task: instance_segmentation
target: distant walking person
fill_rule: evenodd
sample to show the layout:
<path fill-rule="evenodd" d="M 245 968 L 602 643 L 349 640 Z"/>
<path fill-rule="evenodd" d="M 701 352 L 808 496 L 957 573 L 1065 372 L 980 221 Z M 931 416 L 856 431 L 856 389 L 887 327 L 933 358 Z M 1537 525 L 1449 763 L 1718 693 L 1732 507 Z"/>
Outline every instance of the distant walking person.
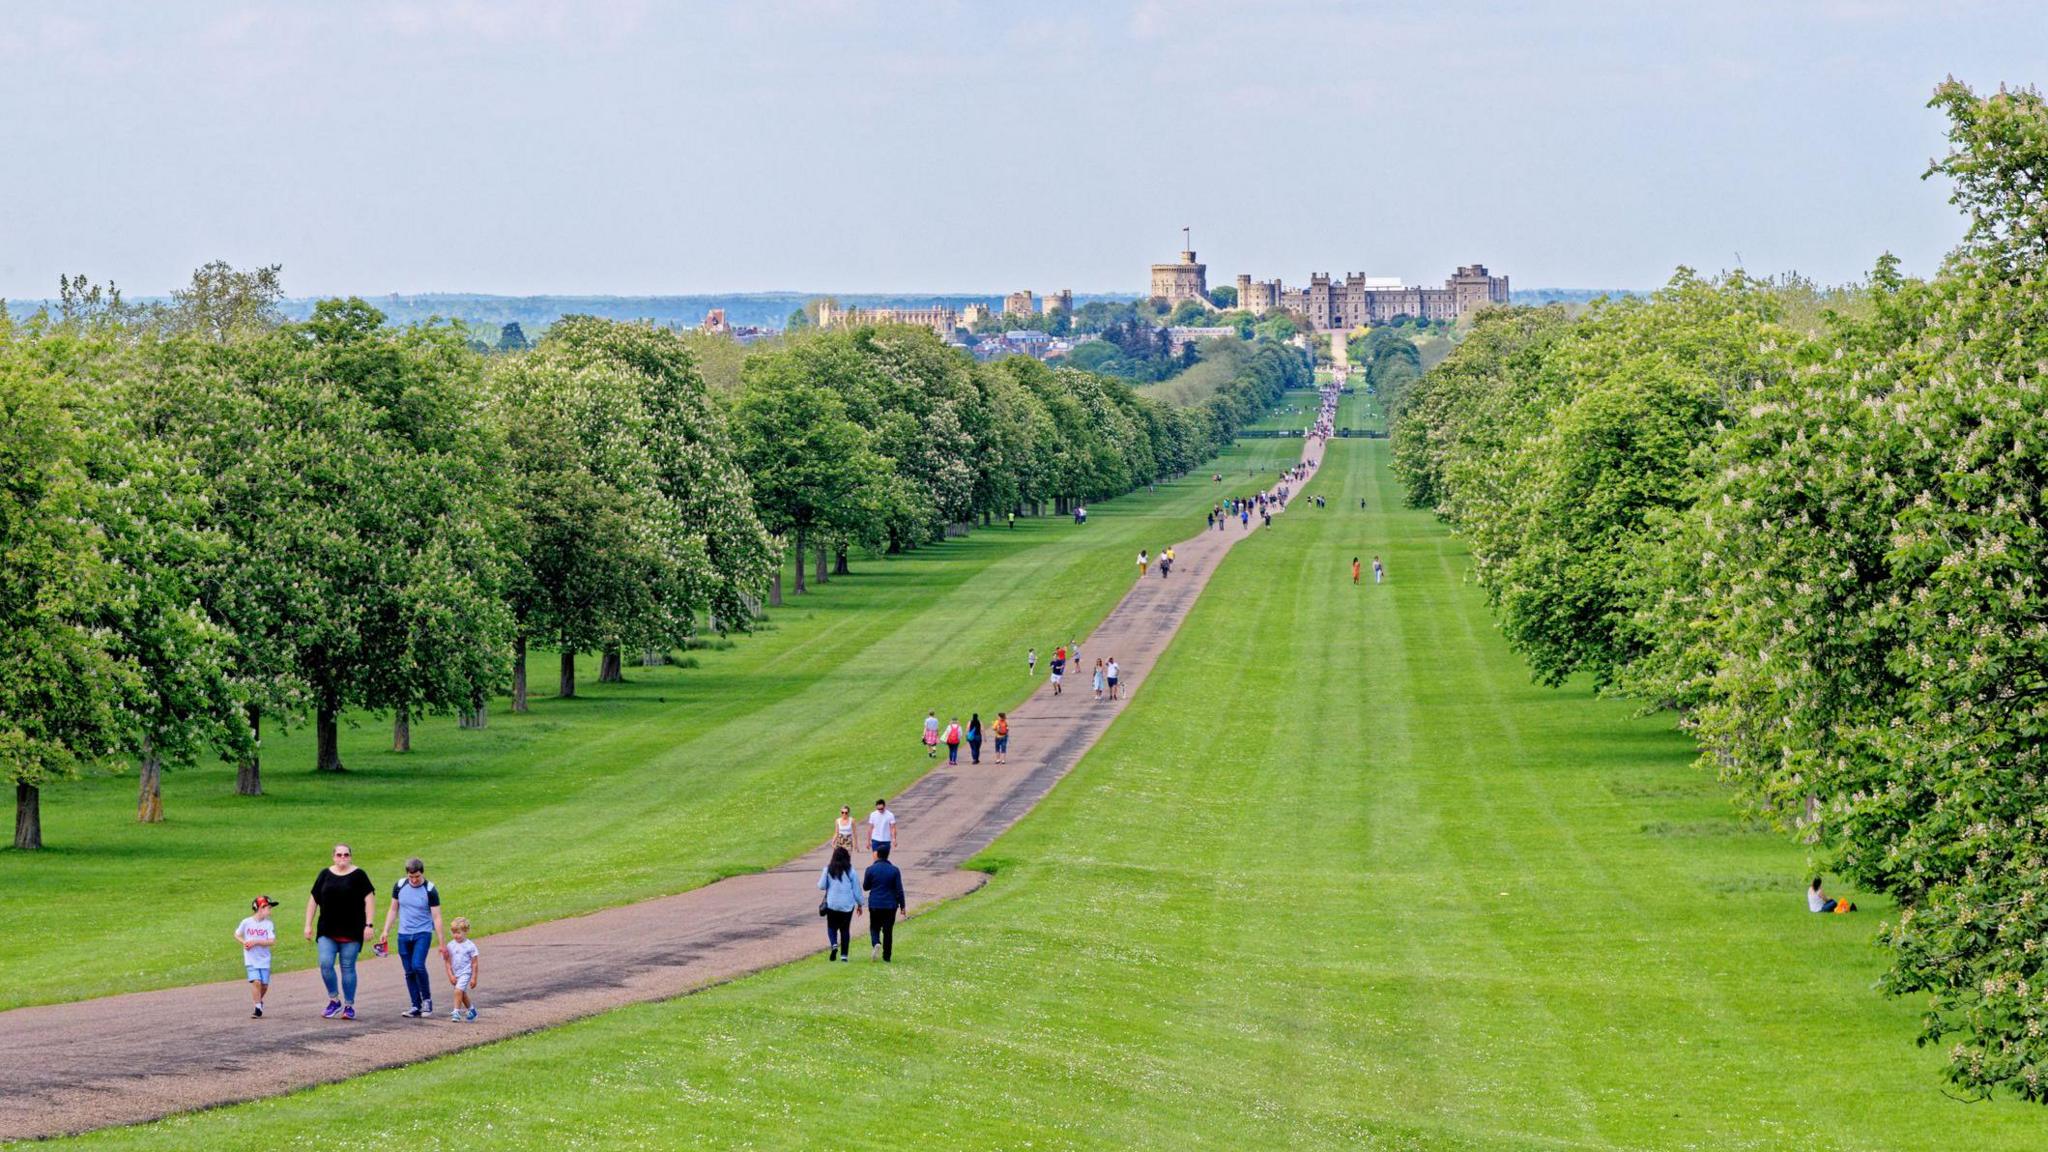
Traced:
<path fill-rule="evenodd" d="M 1138 555 L 1137 561 L 1138 573 L 1141 578 L 1146 575 L 1149 565 L 1149 557 L 1146 550 L 1141 549 Z"/>
<path fill-rule="evenodd" d="M 1361 570 L 1360 559 L 1355 556 L 1351 562 L 1351 576 L 1354 586 L 1361 584 Z"/>
<path fill-rule="evenodd" d="M 907 901 L 900 871 L 890 860 L 890 847 L 885 844 L 876 851 L 876 859 L 864 872 L 862 887 L 867 894 L 870 913 L 871 959 L 878 955 L 885 962 L 890 962 L 893 954 L 893 928 L 899 915 L 907 915 Z"/>
<path fill-rule="evenodd" d="M 1116 659 L 1112 656 L 1108 661 L 1105 670 L 1110 700 L 1120 699 L 1119 681 L 1120 677 L 1120 670 Z"/>
<path fill-rule="evenodd" d="M 984 737 L 982 725 L 977 712 L 971 714 L 969 723 L 966 733 L 966 740 L 970 753 L 971 764 L 978 765 L 980 761 L 981 748 Z"/>
<path fill-rule="evenodd" d="M 1062 686 L 1063 674 L 1066 662 L 1065 655 L 1065 648 L 1057 649 L 1050 663 L 1050 680 L 1052 687 L 1053 693 L 1056 697 L 1062 693 Z"/>
<path fill-rule="evenodd" d="M 1036 656 L 1035 647 L 1028 650 L 1027 655 L 1027 670 L 1030 675 L 1035 676 Z"/>
<path fill-rule="evenodd" d="M 851 919 L 865 906 L 862 892 L 854 875 L 850 854 L 845 847 L 835 847 L 817 882 L 817 888 L 825 894 L 821 902 L 821 911 L 827 922 L 828 946 L 827 960 L 849 961 Z"/>
<path fill-rule="evenodd" d="M 1384 578 L 1384 567 L 1379 557 L 1375 556 L 1372 564 L 1372 568 L 1376 584 L 1382 583 Z"/>
<path fill-rule="evenodd" d="M 424 865 L 420 858 L 414 856 L 405 863 L 405 878 L 394 886 L 387 911 L 384 933 L 378 937 L 381 945 L 395 926 L 398 932 L 398 948 L 411 1006 L 403 1015 L 409 1018 L 431 1017 L 433 1011 L 428 958 L 444 936 L 440 895 L 435 885 L 424 877 Z"/>
<path fill-rule="evenodd" d="M 354 865 L 350 845 L 338 843 L 333 850 L 333 863 L 316 875 L 306 908 L 304 934 L 308 940 L 317 940 L 321 975 L 329 997 L 323 1017 L 354 1020 L 353 1000 L 357 985 L 356 960 L 375 925 L 374 904 L 376 888 L 366 872 Z"/>
<path fill-rule="evenodd" d="M 928 758 L 936 758 L 939 739 L 939 723 L 936 719 L 935 710 L 929 712 L 923 726 L 923 742 L 927 748 Z"/>
<path fill-rule="evenodd" d="M 995 764 L 1005 764 L 1009 737 L 1009 724 L 1006 713 L 999 712 L 993 727 Z"/>
<path fill-rule="evenodd" d="M 948 760 L 949 765 L 957 765 L 957 760 L 959 748 L 962 741 L 962 732 L 956 717 L 950 719 L 944 735 L 944 742 L 947 746 Z"/>
<path fill-rule="evenodd" d="M 888 809 L 886 798 L 876 800 L 875 810 L 868 819 L 869 835 L 869 850 L 878 854 L 887 852 L 893 843 L 897 820 L 896 815 Z"/>
<path fill-rule="evenodd" d="M 833 847 L 851 850 L 855 847 L 855 823 L 850 814 L 850 807 L 843 805 L 835 822 L 831 843 Z"/>
<path fill-rule="evenodd" d="M 1102 660 L 1097 659 L 1092 671 L 1092 684 L 1094 696 L 1098 702 L 1105 698 L 1105 673 Z"/>

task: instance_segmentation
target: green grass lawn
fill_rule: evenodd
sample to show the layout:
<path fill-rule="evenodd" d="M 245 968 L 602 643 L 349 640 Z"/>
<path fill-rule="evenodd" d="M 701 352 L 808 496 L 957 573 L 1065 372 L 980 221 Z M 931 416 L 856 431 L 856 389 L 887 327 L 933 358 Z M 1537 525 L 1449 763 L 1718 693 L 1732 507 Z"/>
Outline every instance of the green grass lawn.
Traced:
<path fill-rule="evenodd" d="M 73 1142 L 99 1148 L 314 1148 L 334 1143 L 414 1149 L 791 1148 L 2021 1149 L 2042 1147 L 2048 1116 L 2029 1105 L 1952 1103 L 1938 1090 L 1938 1055 L 1913 1047 L 1914 1007 L 1872 991 L 1881 960 L 1870 939 L 1883 908 L 1844 918 L 1805 913 L 1799 848 L 1743 826 L 1667 720 L 1635 718 L 1627 705 L 1535 687 L 1492 628 L 1460 545 L 1426 515 L 1401 509 L 1382 441 L 1331 444 L 1315 486 L 1333 498 L 1327 511 L 1301 505 L 1231 554 L 1155 674 L 1101 744 L 1043 804 L 985 855 L 996 876 L 980 893 L 909 921 L 894 965 L 809 963 L 354 1082 Z M 1391 583 L 1351 587 L 1350 557 L 1386 557 Z"/>
<path fill-rule="evenodd" d="M 1277 408 L 1251 427 L 1255 430 L 1298 430 L 1311 426 L 1320 402 L 1318 392 L 1310 389 L 1284 391 Z"/>
<path fill-rule="evenodd" d="M 1055 645 L 1084 635 L 1129 588 L 1132 555 L 1200 532 L 1205 511 L 1218 496 L 1245 493 L 1299 454 L 1298 442 L 1256 441 L 1215 462 L 1229 482 L 1213 485 L 1208 467 L 1182 481 L 1093 506 L 1085 529 L 1062 517 L 1018 521 L 898 558 L 855 562 L 855 572 L 772 613 L 769 631 L 738 638 L 729 649 L 692 652 L 700 668 L 627 668 L 628 684 L 598 685 L 596 659 L 582 661 L 579 699 L 556 700 L 553 654 L 534 655 L 532 713 L 515 717 L 500 700 L 485 731 L 459 731 L 450 717 L 416 723 L 412 754 L 391 754 L 389 722 L 371 716 L 342 736 L 346 776 L 315 776 L 309 729 L 266 740 L 263 798 L 235 797 L 233 771 L 217 764 L 167 774 L 165 824 L 135 823 L 133 775 L 104 774 L 47 788 L 43 807 L 48 848 L 36 854 L 0 849 L 0 1008 L 238 976 L 231 932 L 258 891 L 279 897 L 292 939 L 310 882 L 340 839 L 381 886 L 398 880 L 407 855 L 422 855 L 454 913 L 470 916 L 480 934 L 695 887 L 724 875 L 772 866 L 824 839 L 841 802 L 861 810 L 929 768 L 918 742 L 924 711 L 990 714 L 1018 703 L 1037 683 L 1025 674 L 1025 648 L 1039 648 L 1041 675 Z M 311 946 L 280 947 L 279 968 L 310 966 Z"/>
<path fill-rule="evenodd" d="M 1341 396 L 1335 424 L 1340 428 L 1363 429 L 1381 427 L 1384 415 L 1378 396 L 1366 394 L 1363 373 L 1354 376 L 1355 392 Z"/>

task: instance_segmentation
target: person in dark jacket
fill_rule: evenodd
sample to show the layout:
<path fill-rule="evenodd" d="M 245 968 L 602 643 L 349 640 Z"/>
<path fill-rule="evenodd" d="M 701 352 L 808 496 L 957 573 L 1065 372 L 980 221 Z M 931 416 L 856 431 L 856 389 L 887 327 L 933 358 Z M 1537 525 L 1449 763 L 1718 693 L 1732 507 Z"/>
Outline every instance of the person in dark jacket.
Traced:
<path fill-rule="evenodd" d="M 878 955 L 885 962 L 891 961 L 893 949 L 893 927 L 900 913 L 907 915 L 907 903 L 900 870 L 889 861 L 889 850 L 886 845 L 877 848 L 875 861 L 866 869 L 863 879 L 863 889 L 867 892 L 870 915 L 871 959 Z"/>
<path fill-rule="evenodd" d="M 966 741 L 970 750 L 971 763 L 978 765 L 984 736 L 981 722 L 977 712 L 972 714 L 966 733 Z"/>

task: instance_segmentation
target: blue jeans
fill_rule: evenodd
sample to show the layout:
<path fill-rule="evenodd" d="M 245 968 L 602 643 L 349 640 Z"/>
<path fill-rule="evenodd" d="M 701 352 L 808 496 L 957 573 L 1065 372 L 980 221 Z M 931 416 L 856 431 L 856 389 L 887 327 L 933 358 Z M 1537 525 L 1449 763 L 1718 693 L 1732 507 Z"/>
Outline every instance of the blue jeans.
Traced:
<path fill-rule="evenodd" d="M 361 941 L 339 941 L 323 936 L 317 939 L 321 975 L 329 998 L 339 1000 L 352 1005 L 357 984 L 356 961 L 362 946 Z M 336 969 L 337 960 L 340 968 L 339 990 L 337 990 Z"/>
<path fill-rule="evenodd" d="M 397 939 L 399 956 L 403 969 L 412 1006 L 418 1008 L 432 999 L 432 988 L 427 965 L 433 938 L 432 932 L 419 933 L 401 933 Z"/>

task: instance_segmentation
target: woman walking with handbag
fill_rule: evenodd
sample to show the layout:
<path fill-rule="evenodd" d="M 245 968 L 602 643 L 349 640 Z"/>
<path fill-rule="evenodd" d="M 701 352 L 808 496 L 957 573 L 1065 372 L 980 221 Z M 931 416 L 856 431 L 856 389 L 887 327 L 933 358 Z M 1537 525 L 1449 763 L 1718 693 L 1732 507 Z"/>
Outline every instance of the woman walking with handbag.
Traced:
<path fill-rule="evenodd" d="M 865 907 L 862 891 L 851 864 L 850 854 L 845 847 L 835 847 L 827 865 L 822 871 L 816 887 L 824 894 L 819 907 L 820 914 L 826 919 L 828 932 L 828 962 L 835 960 L 848 961 L 847 950 L 850 944 L 850 929 L 853 916 Z"/>

